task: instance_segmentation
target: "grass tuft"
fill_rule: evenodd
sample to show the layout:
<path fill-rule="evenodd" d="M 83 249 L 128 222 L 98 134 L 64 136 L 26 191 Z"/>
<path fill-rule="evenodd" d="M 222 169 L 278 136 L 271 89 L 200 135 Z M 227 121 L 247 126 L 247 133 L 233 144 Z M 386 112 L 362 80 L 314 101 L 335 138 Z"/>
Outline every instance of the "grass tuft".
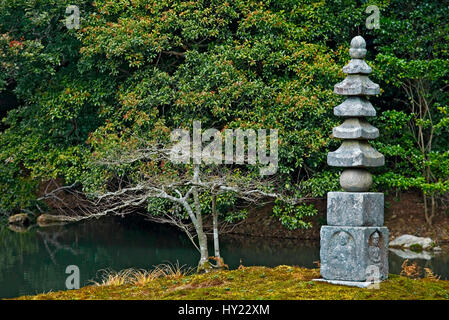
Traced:
<path fill-rule="evenodd" d="M 192 273 L 193 268 L 189 268 L 185 265 L 180 265 L 178 261 L 174 264 L 169 262 L 155 266 L 152 270 L 138 269 L 130 268 L 119 271 L 116 271 L 108 269 L 103 269 L 98 272 L 102 273 L 100 282 L 90 281 L 94 286 L 119 286 L 127 284 L 141 286 L 162 277 L 173 279 L 179 279 Z"/>

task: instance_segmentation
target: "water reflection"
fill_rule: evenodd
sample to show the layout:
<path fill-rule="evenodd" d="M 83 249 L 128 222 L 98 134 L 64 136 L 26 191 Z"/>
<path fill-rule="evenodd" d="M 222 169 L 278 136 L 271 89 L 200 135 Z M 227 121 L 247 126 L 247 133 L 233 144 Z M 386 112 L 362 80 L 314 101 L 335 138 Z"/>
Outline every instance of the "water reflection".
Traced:
<path fill-rule="evenodd" d="M 141 268 L 150 269 L 155 265 L 169 261 L 192 266 L 196 265 L 199 255 L 185 236 L 176 229 L 162 225 L 157 225 L 128 217 L 124 219 L 114 217 L 68 225 L 45 228 L 33 228 L 23 233 L 14 232 L 5 227 L 0 228 L 0 298 L 11 297 L 65 289 L 65 270 L 68 265 L 77 265 L 80 269 L 82 286 L 89 284 L 89 280 L 99 280 L 99 270 L 106 269 L 120 270 L 126 268 Z M 255 265 L 276 266 L 281 264 L 301 266 L 311 268 L 316 266 L 313 261 L 319 261 L 319 242 L 282 239 L 266 239 L 238 236 L 228 236 L 222 239 L 221 247 L 225 262 L 232 268 L 236 268 L 241 263 L 246 266 Z M 444 279 L 449 279 L 449 254 L 441 254 L 429 261 L 417 261 L 421 267 L 428 267 Z M 400 273 L 403 259 L 390 252 L 390 273 Z"/>

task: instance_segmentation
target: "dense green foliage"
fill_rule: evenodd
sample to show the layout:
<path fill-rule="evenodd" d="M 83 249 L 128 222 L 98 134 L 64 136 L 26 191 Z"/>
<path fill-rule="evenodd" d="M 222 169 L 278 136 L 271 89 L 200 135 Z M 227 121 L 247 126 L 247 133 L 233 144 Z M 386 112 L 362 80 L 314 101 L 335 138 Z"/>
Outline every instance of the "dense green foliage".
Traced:
<path fill-rule="evenodd" d="M 430 225 L 435 214 L 437 199 L 449 192 L 449 53 L 448 49 L 449 33 L 448 3 L 436 1 L 412 1 L 405 5 L 401 3 L 392 3 L 391 7 L 394 13 L 381 19 L 382 28 L 376 34 L 375 42 L 379 52 L 375 59 L 378 77 L 384 84 L 385 91 L 379 105 L 384 108 L 380 118 L 383 137 L 379 148 L 390 160 L 389 166 L 392 170 L 378 178 L 388 188 L 396 188 L 401 190 L 413 188 L 423 190 L 426 220 Z"/>
<path fill-rule="evenodd" d="M 448 5 L 440 1 L 392 1 L 306 0 L 249 1 L 101 0 L 96 1 L 10 0 L 0 2 L 0 103 L 4 117 L 0 137 L 0 210 L 8 213 L 26 209 L 35 210 L 37 189 L 40 181 L 61 177 L 67 184 L 77 182 L 87 190 L 99 188 L 116 175 L 132 176 L 133 171 L 155 169 L 129 165 L 114 173 L 90 164 L 89 159 L 122 148 L 132 147 L 135 142 L 130 135 L 143 137 L 165 135 L 173 128 L 191 128 L 192 120 L 201 120 L 203 128 L 279 128 L 279 175 L 283 181 L 283 188 L 304 197 L 323 197 L 327 191 L 338 189 L 338 170 L 326 166 L 326 154 L 340 143 L 331 137 L 332 127 L 339 123 L 331 109 L 343 100 L 333 93 L 333 86 L 344 77 L 341 68 L 349 59 L 347 52 L 350 39 L 359 33 L 367 39 L 370 53 L 368 59 L 374 70 L 373 79 L 380 83 L 384 93 L 372 100 L 380 116 L 374 121 L 381 131 L 381 138 L 373 144 L 386 156 L 387 166 L 376 170 L 376 188 L 401 190 L 416 188 L 430 195 L 445 195 L 449 187 L 449 97 L 447 92 L 449 55 Z M 293 207 L 286 206 L 275 209 L 275 213 L 288 227 L 307 227 L 302 218 L 315 212 L 310 206 Z M 68 31 L 64 24 L 65 9 L 71 3 L 81 8 L 81 28 Z M 381 29 L 366 30 L 367 4 L 377 4 L 381 10 Z M 422 96 L 429 110 L 418 112 L 410 98 Z M 424 83 L 423 90 L 414 88 L 413 83 Z"/>

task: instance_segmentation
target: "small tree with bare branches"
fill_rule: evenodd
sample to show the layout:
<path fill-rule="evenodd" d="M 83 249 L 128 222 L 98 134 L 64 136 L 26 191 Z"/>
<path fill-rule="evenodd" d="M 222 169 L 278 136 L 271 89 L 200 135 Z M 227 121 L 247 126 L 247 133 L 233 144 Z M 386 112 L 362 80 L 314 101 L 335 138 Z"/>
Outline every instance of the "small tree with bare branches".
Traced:
<path fill-rule="evenodd" d="M 152 221 L 174 225 L 183 230 L 201 254 L 198 266 L 198 271 L 207 271 L 214 267 L 224 267 L 224 261 L 220 254 L 219 237 L 220 230 L 218 205 L 222 199 L 232 199 L 233 205 L 238 201 L 247 204 L 253 204 L 268 200 L 279 199 L 290 204 L 295 204 L 304 200 L 288 196 L 277 191 L 279 189 L 276 176 L 260 176 L 255 167 L 228 166 L 211 163 L 180 163 L 172 160 L 174 143 L 166 136 L 158 134 L 156 139 L 150 135 L 145 138 L 129 135 L 127 144 L 114 144 L 113 148 L 103 146 L 97 149 L 90 165 L 90 178 L 95 171 L 104 180 L 94 183 L 84 182 L 84 189 L 82 193 L 77 193 L 82 199 L 83 208 L 67 219 L 72 220 L 80 220 L 109 215 L 123 215 L 133 212 L 143 213 Z M 213 233 L 214 255 L 209 256 L 207 233 Z M 212 227 L 205 226 L 205 213 L 210 213 Z M 48 196 L 56 196 L 54 189 Z M 212 264 L 210 259 L 216 260 L 216 265 Z"/>

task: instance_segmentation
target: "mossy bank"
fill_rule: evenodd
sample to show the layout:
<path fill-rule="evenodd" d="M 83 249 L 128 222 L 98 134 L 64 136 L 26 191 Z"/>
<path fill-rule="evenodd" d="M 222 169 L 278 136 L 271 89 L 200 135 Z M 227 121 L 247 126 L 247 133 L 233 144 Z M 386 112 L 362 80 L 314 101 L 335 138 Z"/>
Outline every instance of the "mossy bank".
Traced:
<path fill-rule="evenodd" d="M 206 274 L 180 275 L 166 276 L 136 285 L 136 284 L 89 286 L 76 290 L 55 292 L 30 296 L 24 296 L 16 299 L 73 299 L 77 300 L 102 299 L 155 299 L 162 300 L 193 299 L 224 299 L 228 300 L 237 299 L 313 299 L 336 300 L 369 299 L 386 299 L 390 300 L 415 299 L 449 299 L 449 281 L 430 279 L 410 279 L 406 277 L 391 274 L 387 281 L 381 283 L 379 289 L 365 289 L 334 285 L 311 281 L 319 276 L 319 269 L 310 269 L 286 266 L 279 266 L 274 268 L 260 267 L 242 267 L 236 270 L 224 270 Z"/>

